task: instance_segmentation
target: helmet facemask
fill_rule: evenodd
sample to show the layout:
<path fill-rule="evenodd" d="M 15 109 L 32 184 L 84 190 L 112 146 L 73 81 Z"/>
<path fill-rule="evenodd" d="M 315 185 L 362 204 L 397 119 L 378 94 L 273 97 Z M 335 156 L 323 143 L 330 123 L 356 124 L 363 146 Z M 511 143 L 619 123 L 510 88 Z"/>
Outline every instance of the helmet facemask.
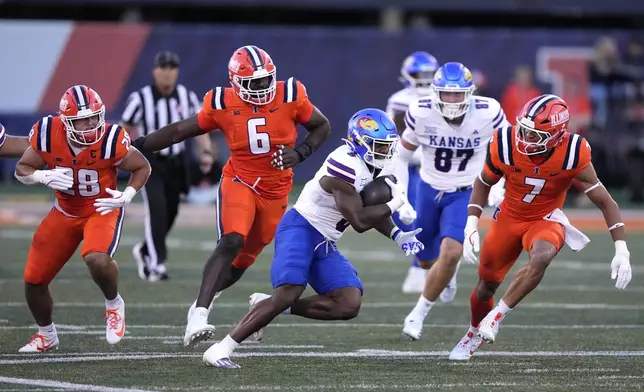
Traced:
<path fill-rule="evenodd" d="M 377 139 L 363 134 L 355 143 L 365 147 L 366 151 L 363 156 L 363 160 L 369 165 L 375 168 L 389 171 L 394 169 L 397 158 L 397 151 L 396 146 L 399 139 L 397 136 L 395 138 L 387 139 Z"/>
<path fill-rule="evenodd" d="M 260 70 L 254 72 L 253 76 L 246 77 L 235 75 L 232 80 L 232 84 L 238 88 L 240 98 L 246 102 L 257 105 L 265 105 L 270 103 L 274 99 L 276 91 L 276 81 L 275 76 L 276 72 L 274 68 L 272 71 Z"/>
<path fill-rule="evenodd" d="M 65 126 L 68 139 L 77 144 L 85 146 L 91 145 L 99 141 L 103 136 L 105 132 L 105 107 L 103 106 L 97 111 L 92 111 L 88 109 L 80 110 L 76 116 L 68 116 L 61 114 L 60 116 Z"/>
<path fill-rule="evenodd" d="M 437 105 L 431 105 L 434 107 L 445 117 L 451 120 L 463 116 L 469 109 L 471 100 L 474 90 L 474 86 L 465 88 L 456 86 L 453 87 L 449 85 L 441 87 L 432 84 L 432 87 Z"/>
<path fill-rule="evenodd" d="M 537 130 L 534 126 L 532 121 L 526 118 L 520 119 L 517 116 L 517 129 L 515 138 L 518 151 L 522 154 L 527 155 L 538 155 L 547 152 L 553 139 L 553 135 L 547 131 Z"/>
<path fill-rule="evenodd" d="M 433 79 L 435 71 L 422 71 L 409 73 L 405 70 L 402 70 L 401 73 L 403 80 L 403 82 L 407 82 L 411 89 L 421 95 L 430 95 L 432 92 L 431 86 Z"/>

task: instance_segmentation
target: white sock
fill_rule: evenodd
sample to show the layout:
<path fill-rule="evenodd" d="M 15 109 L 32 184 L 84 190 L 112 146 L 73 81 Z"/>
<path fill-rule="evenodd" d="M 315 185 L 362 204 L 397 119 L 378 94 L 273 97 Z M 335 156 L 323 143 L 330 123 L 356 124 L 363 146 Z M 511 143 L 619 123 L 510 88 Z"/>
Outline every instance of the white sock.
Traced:
<path fill-rule="evenodd" d="M 478 328 L 476 327 L 474 327 L 470 325 L 469 330 L 468 328 L 468 332 L 471 332 L 475 334 L 478 332 Z"/>
<path fill-rule="evenodd" d="M 512 309 L 508 307 L 506 303 L 502 300 L 501 299 L 495 308 L 494 308 L 493 312 L 494 314 L 501 313 L 502 317 L 497 321 L 501 322 Z"/>
<path fill-rule="evenodd" d="M 230 335 L 228 335 L 219 343 L 228 355 L 232 354 L 236 348 L 241 344 L 235 341 L 234 341 Z"/>
<path fill-rule="evenodd" d="M 428 300 L 421 295 L 417 303 L 412 311 L 412 313 L 418 314 L 418 315 L 422 316 L 423 320 L 426 317 L 434 303 L 434 302 Z"/>
<path fill-rule="evenodd" d="M 38 326 L 38 332 L 43 335 L 46 335 L 53 336 L 57 335 L 56 329 L 54 323 L 49 324 L 51 325 L 43 326 Z"/>
<path fill-rule="evenodd" d="M 121 296 L 117 292 L 117 296 L 113 299 L 111 300 L 107 300 L 106 298 L 105 305 L 106 303 L 106 308 L 113 308 L 117 307 L 121 304 L 122 300 Z"/>

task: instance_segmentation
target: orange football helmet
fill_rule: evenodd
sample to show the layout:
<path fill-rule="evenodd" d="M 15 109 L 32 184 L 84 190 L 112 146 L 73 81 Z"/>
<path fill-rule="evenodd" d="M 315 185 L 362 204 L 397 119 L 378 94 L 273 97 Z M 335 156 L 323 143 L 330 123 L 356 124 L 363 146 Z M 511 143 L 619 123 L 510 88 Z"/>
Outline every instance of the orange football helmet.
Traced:
<path fill-rule="evenodd" d="M 229 62 L 228 67 L 229 78 L 233 89 L 243 101 L 256 105 L 265 105 L 269 103 L 274 99 L 276 90 L 276 67 L 269 56 L 264 50 L 252 45 L 247 45 L 236 50 L 233 54 Z"/>
<path fill-rule="evenodd" d="M 105 132 L 105 107 L 99 95 L 92 89 L 84 85 L 75 85 L 66 90 L 60 101 L 59 108 L 59 115 L 65 126 L 68 139 L 73 142 L 82 145 L 90 145 L 99 141 Z"/>
<path fill-rule="evenodd" d="M 534 98 L 525 104 L 516 120 L 516 124 L 517 130 L 515 139 L 518 151 L 525 155 L 534 155 L 541 154 L 550 150 L 558 145 L 562 140 L 567 128 L 569 121 L 569 113 L 567 103 L 561 98 L 555 95 L 550 94 L 546 94 Z"/>

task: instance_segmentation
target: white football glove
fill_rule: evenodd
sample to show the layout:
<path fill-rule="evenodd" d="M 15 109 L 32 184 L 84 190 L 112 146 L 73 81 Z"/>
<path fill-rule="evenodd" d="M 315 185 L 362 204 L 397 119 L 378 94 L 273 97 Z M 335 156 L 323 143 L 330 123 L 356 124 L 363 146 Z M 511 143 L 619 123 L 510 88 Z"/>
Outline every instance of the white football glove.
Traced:
<path fill-rule="evenodd" d="M 399 246 L 406 256 L 414 255 L 424 249 L 424 245 L 415 236 L 422 231 L 422 227 L 409 232 L 405 232 L 398 228 L 394 230 L 392 238 Z"/>
<path fill-rule="evenodd" d="M 136 191 L 132 186 L 128 186 L 123 192 L 106 188 L 106 192 L 113 196 L 110 198 L 99 198 L 94 201 L 94 207 L 96 207 L 96 211 L 101 213 L 101 215 L 105 215 L 116 209 L 123 207 L 131 202 L 132 199 L 136 193 Z"/>
<path fill-rule="evenodd" d="M 632 276 L 632 271 L 629 259 L 630 259 L 630 253 L 627 248 L 625 241 L 615 241 L 616 252 L 611 264 L 611 279 L 616 280 L 615 287 L 618 289 L 625 289 L 631 280 Z"/>
<path fill-rule="evenodd" d="M 61 168 L 56 168 L 49 170 L 37 170 L 33 173 L 32 177 L 35 182 L 41 183 L 53 189 L 62 191 L 70 189 L 74 183 L 73 178 L 65 173 L 69 172 L 69 169 Z"/>
<path fill-rule="evenodd" d="M 385 183 L 390 187 L 392 195 L 392 200 L 386 203 L 391 209 L 392 213 L 400 209 L 405 203 L 409 204 L 407 200 L 406 191 L 405 187 L 399 183 L 395 183 L 389 178 L 385 178 Z"/>
<path fill-rule="evenodd" d="M 463 254 L 463 258 L 467 263 L 471 264 L 475 264 L 478 262 L 476 253 L 478 253 L 480 249 L 480 238 L 478 230 L 478 217 L 471 215 L 468 217 L 466 226 L 464 232 Z"/>
<path fill-rule="evenodd" d="M 499 182 L 491 187 L 489 193 L 487 202 L 489 207 L 495 207 L 499 205 L 503 201 L 505 193 L 505 180 L 503 177 Z"/>
<path fill-rule="evenodd" d="M 417 217 L 417 214 L 413 207 L 407 202 L 402 205 L 403 206 L 398 209 L 398 216 L 401 222 L 406 225 L 409 225 L 415 221 Z"/>

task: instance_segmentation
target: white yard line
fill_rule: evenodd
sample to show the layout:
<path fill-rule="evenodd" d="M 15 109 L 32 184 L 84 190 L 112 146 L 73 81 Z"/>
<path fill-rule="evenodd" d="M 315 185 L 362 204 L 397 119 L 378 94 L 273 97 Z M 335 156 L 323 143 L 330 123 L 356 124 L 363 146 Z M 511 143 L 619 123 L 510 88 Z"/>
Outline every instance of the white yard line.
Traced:
<path fill-rule="evenodd" d="M 306 358 L 409 358 L 445 357 L 450 353 L 446 351 L 402 351 L 371 349 L 364 349 L 352 352 L 321 352 L 317 351 L 303 352 L 242 352 L 234 353 L 232 357 L 269 357 Z M 201 358 L 203 354 L 177 353 L 156 353 L 116 355 L 105 353 L 95 353 L 99 355 L 52 356 L 48 355 L 23 357 L 19 359 L 0 359 L 0 365 L 14 365 L 56 363 L 71 363 L 97 361 L 120 361 L 171 359 L 192 358 Z M 477 353 L 477 356 L 492 357 L 608 357 L 644 357 L 644 351 L 521 351 L 517 352 L 507 351 L 483 351 Z M 48 385 L 35 385 L 39 387 Z"/>
<path fill-rule="evenodd" d="M 6 377 L 0 377 L 0 383 L 20 385 L 34 386 L 56 388 L 66 390 L 88 391 L 103 392 L 147 392 L 146 390 L 130 388 L 117 388 L 85 384 L 81 384 L 41 379 L 30 379 Z"/>

